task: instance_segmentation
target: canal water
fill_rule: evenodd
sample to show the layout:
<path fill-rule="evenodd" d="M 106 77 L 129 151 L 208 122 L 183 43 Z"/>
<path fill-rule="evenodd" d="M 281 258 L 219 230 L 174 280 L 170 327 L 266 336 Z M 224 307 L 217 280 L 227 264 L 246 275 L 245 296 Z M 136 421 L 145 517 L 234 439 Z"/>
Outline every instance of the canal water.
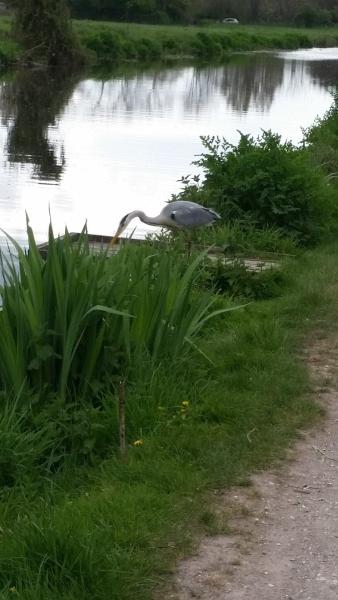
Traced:
<path fill-rule="evenodd" d="M 197 171 L 190 163 L 203 151 L 200 136 L 211 135 L 224 136 L 229 142 L 237 142 L 240 132 L 258 135 L 263 130 L 271 129 L 296 143 L 302 139 L 302 129 L 309 126 L 330 107 L 332 100 L 331 92 L 338 77 L 338 48 L 290 52 L 237 54 L 218 65 L 163 64 L 146 67 L 125 65 L 114 69 L 83 74 L 47 72 L 41 69 L 25 70 L 4 74 L 0 79 L 0 145 L 2 153 L 0 167 L 0 226 L 21 243 L 25 244 L 25 216 L 27 212 L 39 243 L 45 240 L 50 212 L 56 233 L 62 233 L 66 225 L 70 231 L 79 231 L 86 221 L 91 233 L 113 234 L 121 217 L 130 210 L 141 209 L 151 215 L 157 214 L 171 195 L 181 189 L 180 176 Z M 143 236 L 150 228 L 138 223 L 134 236 Z M 0 244 L 6 243 L 2 234 Z M 136 221 L 127 232 L 134 229 Z"/>

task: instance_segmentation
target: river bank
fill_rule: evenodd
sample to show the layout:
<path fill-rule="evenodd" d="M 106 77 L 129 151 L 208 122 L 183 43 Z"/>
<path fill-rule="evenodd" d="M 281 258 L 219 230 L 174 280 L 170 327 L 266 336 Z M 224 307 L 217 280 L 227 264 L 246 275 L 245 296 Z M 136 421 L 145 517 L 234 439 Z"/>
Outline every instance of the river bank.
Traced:
<path fill-rule="evenodd" d="M 288 49 L 335 46 L 338 44 L 338 28 L 298 29 L 289 27 L 253 26 L 235 26 L 213 25 L 200 27 L 194 26 L 156 26 L 132 24 L 102 23 L 83 21 L 78 21 L 73 24 L 84 48 L 90 52 L 91 59 L 99 62 L 125 60 L 141 60 L 166 59 L 170 57 L 180 58 L 185 57 L 202 59 L 215 58 L 221 58 L 230 52 L 259 50 Z"/>
<path fill-rule="evenodd" d="M 73 21 L 74 27 L 85 53 L 88 63 L 95 64 L 125 61 L 146 61 L 190 58 L 206 60 L 210 58 L 221 59 L 231 52 L 261 50 L 310 48 L 315 47 L 333 47 L 338 45 L 338 28 L 331 27 L 313 28 L 314 29 L 276 26 L 228 26 L 219 24 L 202 26 L 184 26 L 150 25 L 88 21 Z M 4 67 L 19 62 L 29 62 L 29 53 L 25 52 L 11 37 L 11 21 L 9 17 L 0 17 L 0 62 Z"/>
<path fill-rule="evenodd" d="M 81 247 L 73 249 L 50 236 L 50 252 L 46 263 L 39 256 L 29 227 L 30 254 L 19 252 L 21 280 L 12 268 L 10 284 L 2 293 L 0 368 L 2 403 L 0 414 L 0 523 L 3 539 L 0 549 L 0 588 L 4 600 L 16 597 L 28 600 L 149 600 L 166 582 L 177 558 L 190 550 L 201 535 L 228 531 L 227 518 L 219 520 L 212 504 L 217 491 L 234 485 L 247 486 L 251 473 L 281 460 L 301 429 L 324 415 L 311 394 L 310 376 L 300 357 L 306 335 L 331 329 L 336 320 L 337 243 L 330 241 L 337 225 L 337 186 L 334 174 L 338 166 L 337 104 L 306 136 L 305 147 L 296 148 L 271 134 L 257 142 L 243 138 L 228 160 L 224 149 L 207 141 L 207 185 L 188 182 L 184 192 L 205 200 L 212 193 L 229 223 L 216 232 L 208 232 L 203 242 L 223 244 L 224 252 L 257 255 L 279 253 L 279 269 L 248 274 L 239 261 L 235 266 L 207 263 L 200 258 L 188 257 L 183 240 L 161 239 L 167 250 L 159 252 L 156 246 L 127 248 L 112 259 L 89 256 L 85 236 Z M 127 453 L 120 449 L 118 406 L 125 397 Z M 221 193 L 231 184 L 237 204 L 226 202 Z M 248 197 L 254 199 L 251 208 L 246 203 Z"/>

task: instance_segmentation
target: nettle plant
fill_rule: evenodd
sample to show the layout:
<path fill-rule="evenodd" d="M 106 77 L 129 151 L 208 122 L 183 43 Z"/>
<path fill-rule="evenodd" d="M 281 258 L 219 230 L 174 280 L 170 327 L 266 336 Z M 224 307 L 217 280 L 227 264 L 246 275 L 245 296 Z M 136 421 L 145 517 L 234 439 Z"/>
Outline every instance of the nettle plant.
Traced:
<path fill-rule="evenodd" d="M 240 220 L 255 223 L 258 228 L 276 227 L 287 235 L 291 235 L 302 244 L 313 243 L 325 232 L 337 223 L 337 207 L 335 190 L 331 185 L 321 168 L 314 165 L 306 149 L 281 140 L 281 136 L 270 131 L 263 131 L 261 136 L 256 139 L 249 135 L 242 135 L 236 146 L 218 137 L 201 137 L 206 152 L 194 163 L 203 169 L 203 179 L 201 183 L 196 176 L 181 178 L 184 187 L 178 199 L 190 199 L 213 207 L 229 222 Z"/>

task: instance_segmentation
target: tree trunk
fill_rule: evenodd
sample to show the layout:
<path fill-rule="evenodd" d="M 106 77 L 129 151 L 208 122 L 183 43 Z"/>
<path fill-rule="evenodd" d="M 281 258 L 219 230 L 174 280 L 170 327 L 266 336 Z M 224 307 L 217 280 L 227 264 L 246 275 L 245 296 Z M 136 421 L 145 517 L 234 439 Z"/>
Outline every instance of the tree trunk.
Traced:
<path fill-rule="evenodd" d="M 11 4 L 15 7 L 15 30 L 25 46 L 27 58 L 33 60 L 42 60 L 49 65 L 54 65 L 79 62 L 81 54 L 72 30 L 72 26 L 69 12 L 66 0 L 12 0 Z"/>

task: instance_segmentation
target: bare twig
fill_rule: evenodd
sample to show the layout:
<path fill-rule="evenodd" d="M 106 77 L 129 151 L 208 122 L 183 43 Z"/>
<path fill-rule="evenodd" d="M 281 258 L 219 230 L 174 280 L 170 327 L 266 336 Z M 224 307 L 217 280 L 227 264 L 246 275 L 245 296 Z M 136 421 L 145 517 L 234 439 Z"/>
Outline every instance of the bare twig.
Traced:
<path fill-rule="evenodd" d="M 120 450 L 121 456 L 125 457 L 127 452 L 126 441 L 125 413 L 125 383 L 122 379 L 119 384 L 119 438 Z"/>
<path fill-rule="evenodd" d="M 309 494 L 311 494 L 311 491 L 307 489 L 295 487 L 293 487 L 293 490 L 298 493 Z"/>
<path fill-rule="evenodd" d="M 35 46 L 24 51 L 23 56 L 26 57 L 26 56 L 31 54 L 37 49 L 42 47 L 46 45 L 45 42 L 42 42 Z"/>
<path fill-rule="evenodd" d="M 338 462 L 338 458 L 333 457 L 328 455 L 322 450 L 316 446 L 312 446 L 313 449 L 322 455 L 329 460 L 331 460 L 335 462 Z"/>
<path fill-rule="evenodd" d="M 252 443 L 251 434 L 255 432 L 258 429 L 255 427 L 246 434 L 247 436 L 247 440 L 248 438 L 249 443 Z"/>

